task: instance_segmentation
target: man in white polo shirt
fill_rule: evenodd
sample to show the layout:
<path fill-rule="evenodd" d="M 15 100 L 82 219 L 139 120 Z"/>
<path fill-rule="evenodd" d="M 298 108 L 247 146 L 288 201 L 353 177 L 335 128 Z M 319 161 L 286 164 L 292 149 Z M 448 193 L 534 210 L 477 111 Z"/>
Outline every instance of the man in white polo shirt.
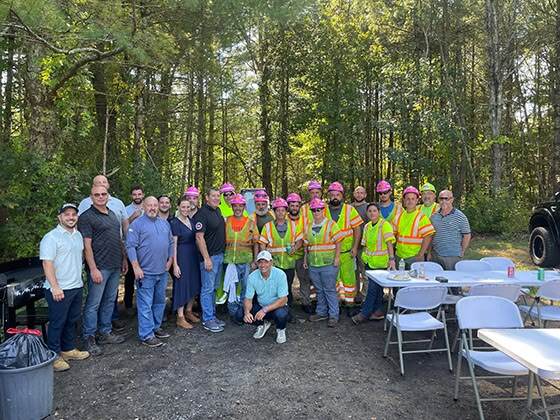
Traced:
<path fill-rule="evenodd" d="M 244 303 L 244 307 L 238 309 L 236 317 L 239 322 L 244 321 L 245 323 L 257 325 L 257 330 L 253 336 L 256 339 L 262 339 L 272 324 L 271 320 L 275 323 L 277 334 L 276 342 L 281 344 L 286 342 L 286 335 L 285 330 L 288 320 L 289 313 L 287 305 L 288 299 L 288 286 L 286 274 L 281 269 L 273 267 L 272 256 L 269 251 L 261 251 L 256 257 L 258 270 L 253 271 L 248 277 Z M 256 293 L 257 299 L 257 303 L 253 304 L 253 299 Z"/>
<path fill-rule="evenodd" d="M 73 204 L 65 204 L 60 208 L 58 217 L 59 225 L 44 236 L 40 244 L 40 256 L 47 281 L 45 283 L 45 296 L 48 303 L 48 312 L 49 318 L 47 343 L 49 348 L 59 355 L 54 364 L 54 371 L 67 371 L 70 367 L 67 360 L 81 360 L 89 357 L 89 353 L 77 350 L 75 345 L 76 339 L 76 324 L 80 318 L 83 292 L 82 269 L 84 244 L 82 236 L 76 228 L 78 208 Z"/>

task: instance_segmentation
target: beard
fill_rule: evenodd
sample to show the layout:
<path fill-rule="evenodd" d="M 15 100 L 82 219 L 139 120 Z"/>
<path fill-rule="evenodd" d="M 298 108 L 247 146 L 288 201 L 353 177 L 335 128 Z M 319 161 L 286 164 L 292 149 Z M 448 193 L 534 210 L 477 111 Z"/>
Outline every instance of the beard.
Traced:
<path fill-rule="evenodd" d="M 263 210 L 256 209 L 255 212 L 257 215 L 262 216 L 263 216 L 267 214 L 267 209 L 261 209 Z"/>
<path fill-rule="evenodd" d="M 134 204 L 139 205 L 141 204 L 143 200 L 141 199 L 135 199 L 133 200 Z"/>
<path fill-rule="evenodd" d="M 340 205 L 341 203 L 341 201 L 337 199 L 331 199 L 329 202 L 330 205 L 336 207 Z"/>
<path fill-rule="evenodd" d="M 295 211 L 297 210 L 289 210 L 289 214 L 294 217 L 298 216 L 299 214 L 299 210 Z"/>

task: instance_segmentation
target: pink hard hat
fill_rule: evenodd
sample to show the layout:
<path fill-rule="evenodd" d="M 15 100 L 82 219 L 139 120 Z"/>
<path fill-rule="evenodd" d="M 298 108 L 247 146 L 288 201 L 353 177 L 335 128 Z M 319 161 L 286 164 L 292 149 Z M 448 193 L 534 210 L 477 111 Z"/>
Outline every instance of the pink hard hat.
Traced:
<path fill-rule="evenodd" d="M 301 203 L 302 201 L 301 197 L 296 193 L 290 193 L 287 197 L 286 202 L 287 200 L 287 203 L 297 202 Z"/>
<path fill-rule="evenodd" d="M 413 186 L 409 186 L 405 188 L 402 195 L 404 198 L 406 195 L 407 194 L 412 193 L 416 195 L 418 198 L 420 195 L 418 189 Z"/>
<path fill-rule="evenodd" d="M 230 203 L 232 205 L 236 204 L 239 205 L 245 205 L 246 203 L 246 201 L 244 197 L 240 194 L 236 194 L 231 198 Z"/>
<path fill-rule="evenodd" d="M 254 197 L 263 197 L 267 199 L 269 198 L 267 193 L 266 192 L 266 191 L 261 189 L 254 192 Z"/>
<path fill-rule="evenodd" d="M 333 191 L 344 193 L 344 189 L 341 183 L 336 181 L 330 184 L 328 188 L 328 192 Z"/>
<path fill-rule="evenodd" d="M 325 208 L 325 203 L 321 200 L 318 198 L 314 198 L 310 203 L 310 209 L 312 210 L 316 209 Z"/>
<path fill-rule="evenodd" d="M 274 209 L 282 207 L 288 208 L 288 203 L 283 198 L 279 197 L 275 198 L 272 203 L 272 208 Z"/>
<path fill-rule="evenodd" d="M 235 190 L 234 186 L 230 183 L 224 183 L 220 188 L 220 193 L 233 192 L 235 192 Z"/>
<path fill-rule="evenodd" d="M 385 192 L 393 189 L 390 183 L 385 180 L 382 180 L 378 182 L 376 188 L 376 192 Z"/>
<path fill-rule="evenodd" d="M 191 186 L 187 188 L 184 195 L 186 196 L 197 197 L 199 196 L 199 190 L 195 186 Z"/>
<path fill-rule="evenodd" d="M 308 185 L 308 191 L 315 189 L 321 190 L 321 185 L 318 181 L 314 180 L 311 180 Z"/>

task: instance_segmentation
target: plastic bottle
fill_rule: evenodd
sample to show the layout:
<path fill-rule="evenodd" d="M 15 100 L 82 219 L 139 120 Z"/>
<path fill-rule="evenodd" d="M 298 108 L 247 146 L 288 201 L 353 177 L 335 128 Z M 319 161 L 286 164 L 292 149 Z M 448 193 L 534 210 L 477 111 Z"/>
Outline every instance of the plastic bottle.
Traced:
<path fill-rule="evenodd" d="M 405 264 L 404 259 L 402 259 L 399 261 L 398 270 L 399 272 L 404 273 L 405 269 Z"/>

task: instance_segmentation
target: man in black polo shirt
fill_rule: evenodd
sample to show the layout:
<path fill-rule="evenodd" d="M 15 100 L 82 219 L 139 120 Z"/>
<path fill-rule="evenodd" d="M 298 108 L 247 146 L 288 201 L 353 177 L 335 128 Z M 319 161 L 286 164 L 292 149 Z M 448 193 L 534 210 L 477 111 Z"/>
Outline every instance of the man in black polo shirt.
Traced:
<path fill-rule="evenodd" d="M 101 349 L 97 346 L 95 338 L 96 332 L 99 333 L 99 344 L 115 344 L 124 342 L 124 337 L 112 333 L 112 326 L 111 321 L 120 275 L 127 272 L 128 267 L 121 235 L 121 224 L 115 213 L 107 207 L 108 195 L 107 189 L 103 186 L 93 186 L 91 192 L 92 206 L 79 216 L 78 228 L 84 239 L 84 250 L 88 271 L 88 293 L 84 307 L 83 322 L 83 333 L 85 345 L 85 349 L 95 356 L 101 354 Z"/>
<path fill-rule="evenodd" d="M 225 222 L 223 217 L 219 208 L 220 200 L 220 191 L 214 188 L 210 188 L 206 195 L 206 204 L 194 215 L 194 223 L 196 235 L 196 242 L 201 254 L 202 260 L 200 264 L 201 280 L 201 289 L 200 298 L 202 309 L 203 327 L 211 332 L 222 332 L 225 323 L 215 317 L 215 290 L 219 287 L 223 262 L 225 246 Z"/>

